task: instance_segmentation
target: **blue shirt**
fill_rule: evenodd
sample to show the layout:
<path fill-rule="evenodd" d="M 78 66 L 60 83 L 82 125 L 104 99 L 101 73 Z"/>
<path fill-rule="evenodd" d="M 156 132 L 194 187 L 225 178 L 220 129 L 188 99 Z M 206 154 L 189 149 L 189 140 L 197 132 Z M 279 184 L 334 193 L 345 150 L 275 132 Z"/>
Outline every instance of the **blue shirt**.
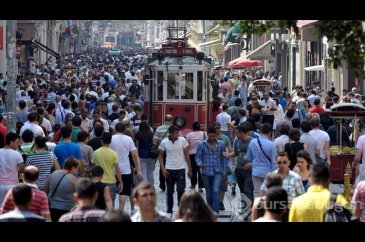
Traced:
<path fill-rule="evenodd" d="M 281 104 L 283 109 L 283 113 L 284 112 L 286 111 L 286 107 L 287 101 L 285 98 L 281 98 L 280 100 L 279 98 L 279 104 Z"/>
<path fill-rule="evenodd" d="M 57 144 L 54 150 L 54 154 L 55 154 L 58 160 L 60 166 L 62 169 L 64 165 L 64 161 L 68 158 L 72 156 L 76 158 L 77 159 L 81 159 L 81 150 L 78 144 L 76 144 L 72 142 L 63 142 Z"/>
<path fill-rule="evenodd" d="M 267 156 L 270 158 L 270 162 L 264 154 L 260 147 L 258 143 L 258 138 L 256 138 L 250 142 L 248 149 L 247 156 L 247 160 L 253 161 L 252 162 L 252 175 L 264 178 L 268 173 L 275 170 L 276 168 L 275 160 L 276 160 L 277 151 L 275 143 L 271 141 L 265 137 L 259 137 L 262 148 Z"/>
<path fill-rule="evenodd" d="M 202 174 L 210 176 L 212 176 L 216 173 L 221 173 L 225 174 L 225 172 L 228 166 L 228 159 L 223 156 L 223 152 L 227 151 L 226 150 L 226 147 L 222 141 L 218 140 L 217 139 L 216 147 L 215 151 L 212 151 L 208 144 L 207 140 L 205 140 L 200 142 L 198 146 L 197 151 L 195 157 L 195 161 L 198 166 L 200 166 L 203 162 L 204 166 L 203 164 Z"/>

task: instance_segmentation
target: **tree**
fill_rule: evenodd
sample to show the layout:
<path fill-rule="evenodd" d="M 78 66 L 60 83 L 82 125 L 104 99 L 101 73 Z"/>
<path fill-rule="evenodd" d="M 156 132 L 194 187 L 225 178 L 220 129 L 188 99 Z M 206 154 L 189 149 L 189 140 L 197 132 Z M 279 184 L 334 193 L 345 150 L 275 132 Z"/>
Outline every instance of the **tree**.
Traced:
<path fill-rule="evenodd" d="M 343 64 L 342 60 L 346 61 L 348 68 L 352 69 L 360 76 L 364 77 L 365 75 L 364 69 L 365 47 L 365 34 L 362 27 L 362 20 L 319 20 L 315 25 L 321 38 L 322 37 L 326 36 L 328 40 L 334 43 L 334 47 L 329 49 L 329 56 L 335 69 Z M 252 34 L 256 34 L 260 35 L 265 33 L 269 33 L 273 28 L 291 29 L 298 34 L 300 29 L 296 26 L 297 20 L 232 20 L 228 21 L 226 20 L 221 23 L 223 25 L 232 25 L 238 23 L 240 27 L 241 34 L 251 35 Z"/>

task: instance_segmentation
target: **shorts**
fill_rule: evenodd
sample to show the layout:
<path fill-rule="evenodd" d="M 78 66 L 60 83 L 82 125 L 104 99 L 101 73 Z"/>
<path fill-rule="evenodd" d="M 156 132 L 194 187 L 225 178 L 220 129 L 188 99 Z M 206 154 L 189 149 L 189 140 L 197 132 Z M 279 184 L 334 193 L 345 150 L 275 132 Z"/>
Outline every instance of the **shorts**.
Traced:
<path fill-rule="evenodd" d="M 132 184 L 132 174 L 122 174 L 123 189 L 122 192 L 117 193 L 120 195 L 122 195 L 131 196 Z M 119 184 L 118 180 L 117 182 L 117 186 Z"/>

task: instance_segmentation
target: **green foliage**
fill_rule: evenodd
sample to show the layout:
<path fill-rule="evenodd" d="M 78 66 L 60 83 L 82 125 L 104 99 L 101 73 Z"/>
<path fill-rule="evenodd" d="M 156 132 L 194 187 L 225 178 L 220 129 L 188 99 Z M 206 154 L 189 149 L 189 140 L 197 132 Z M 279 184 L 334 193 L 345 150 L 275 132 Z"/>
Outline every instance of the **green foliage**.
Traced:
<path fill-rule="evenodd" d="M 343 62 L 347 63 L 348 67 L 356 71 L 359 76 L 365 76 L 364 68 L 365 48 L 365 35 L 362 27 L 361 20 L 319 20 L 315 25 L 319 33 L 320 37 L 326 36 L 329 42 L 333 43 L 334 47 L 329 50 L 329 56 L 332 61 L 334 67 L 341 66 Z M 270 33 L 275 27 L 284 30 L 290 28 L 298 34 L 299 29 L 296 25 L 297 20 L 226 20 L 221 22 L 222 25 L 229 25 L 238 24 L 240 27 L 241 34 L 245 34 L 249 36 L 253 34 L 261 35 L 265 33 Z"/>

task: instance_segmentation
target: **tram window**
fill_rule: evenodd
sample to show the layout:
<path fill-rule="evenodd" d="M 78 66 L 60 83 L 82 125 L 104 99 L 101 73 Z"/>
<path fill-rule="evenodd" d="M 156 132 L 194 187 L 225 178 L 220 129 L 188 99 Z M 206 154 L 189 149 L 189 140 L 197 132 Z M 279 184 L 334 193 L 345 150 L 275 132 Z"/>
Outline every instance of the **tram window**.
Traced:
<path fill-rule="evenodd" d="M 179 99 L 179 74 L 177 73 L 168 73 L 167 78 L 167 99 Z"/>
<path fill-rule="evenodd" d="M 203 99 L 204 91 L 206 90 L 203 90 L 203 73 L 202 71 L 198 71 L 197 74 L 197 101 L 202 101 Z"/>
<path fill-rule="evenodd" d="M 193 83 L 193 73 L 181 73 L 181 81 L 180 79 L 181 87 L 181 98 L 184 99 L 193 99 L 193 92 L 194 88 Z"/>
<path fill-rule="evenodd" d="M 158 101 L 163 101 L 163 71 L 158 71 L 157 74 L 157 95 Z"/>

